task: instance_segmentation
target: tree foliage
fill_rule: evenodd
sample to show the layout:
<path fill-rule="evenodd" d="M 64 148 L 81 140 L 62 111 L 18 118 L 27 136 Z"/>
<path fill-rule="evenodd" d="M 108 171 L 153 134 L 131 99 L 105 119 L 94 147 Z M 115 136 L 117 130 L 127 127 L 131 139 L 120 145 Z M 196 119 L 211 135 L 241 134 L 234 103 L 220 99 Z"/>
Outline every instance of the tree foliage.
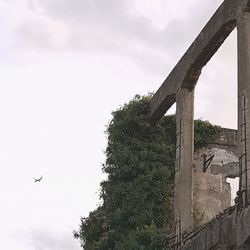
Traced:
<path fill-rule="evenodd" d="M 164 116 L 160 121 L 155 124 L 151 124 L 148 119 L 149 103 L 150 96 L 145 97 L 135 96 L 135 98 L 127 104 L 112 113 L 112 119 L 107 127 L 108 143 L 106 151 L 106 161 L 103 165 L 103 171 L 108 175 L 107 179 L 101 183 L 100 197 L 102 204 L 86 218 L 82 218 L 79 230 L 74 233 L 74 236 L 79 239 L 83 248 L 89 250 L 101 249 L 104 250 L 112 249 L 127 250 L 144 250 L 163 249 L 166 244 L 166 236 L 170 229 L 173 222 L 173 214 L 172 209 L 175 154 L 176 132 L 174 116 Z M 218 134 L 219 128 L 208 123 L 198 120 L 195 124 L 195 148 L 204 146 Z"/>

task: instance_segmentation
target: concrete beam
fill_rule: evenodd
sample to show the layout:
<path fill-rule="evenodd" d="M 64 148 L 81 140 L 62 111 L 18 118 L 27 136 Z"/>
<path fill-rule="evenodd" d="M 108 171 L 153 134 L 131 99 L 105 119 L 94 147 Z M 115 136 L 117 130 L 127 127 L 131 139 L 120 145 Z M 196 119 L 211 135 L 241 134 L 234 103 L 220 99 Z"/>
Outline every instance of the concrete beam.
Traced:
<path fill-rule="evenodd" d="M 178 89 L 185 87 L 189 89 L 193 89 L 198 79 L 202 69 L 215 53 L 224 41 L 236 26 L 236 21 L 239 11 L 243 9 L 250 10 L 250 0 L 225 0 L 217 10 L 209 21 L 177 64 L 158 90 L 152 98 L 151 101 L 151 109 L 150 116 L 153 121 L 158 121 L 176 101 L 176 94 Z"/>

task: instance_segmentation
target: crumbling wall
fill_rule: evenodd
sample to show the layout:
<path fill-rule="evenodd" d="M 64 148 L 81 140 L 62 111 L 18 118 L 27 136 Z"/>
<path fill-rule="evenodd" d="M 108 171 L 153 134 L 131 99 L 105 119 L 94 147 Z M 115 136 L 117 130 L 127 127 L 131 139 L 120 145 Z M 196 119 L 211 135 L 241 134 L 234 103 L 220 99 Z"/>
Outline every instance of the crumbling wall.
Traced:
<path fill-rule="evenodd" d="M 167 249 L 200 250 L 210 250 L 221 249 L 226 250 L 241 249 L 246 249 L 250 250 L 250 208 L 242 210 L 236 208 L 236 206 L 231 207 L 231 185 L 227 182 L 227 178 L 235 178 L 239 176 L 239 160 L 237 156 L 237 131 L 230 129 L 222 129 L 220 136 L 206 147 L 195 152 L 193 163 L 193 192 L 192 197 L 194 225 L 194 229 L 191 233 L 183 232 L 177 230 L 173 234 L 168 237 L 169 245 Z M 204 172 L 204 161 L 212 156 L 212 159 L 209 165 Z"/>
<path fill-rule="evenodd" d="M 208 148 L 215 148 L 224 149 L 228 151 L 233 152 L 236 156 L 237 152 L 237 130 L 225 128 L 224 127 L 221 131 L 220 136 L 208 145 Z"/>
<path fill-rule="evenodd" d="M 193 206 L 194 226 L 197 227 L 208 222 L 220 213 L 221 213 L 227 208 L 231 206 L 231 189 L 230 185 L 227 181 L 227 178 L 234 178 L 239 176 L 239 167 L 238 158 L 236 155 L 236 143 L 237 139 L 235 130 L 223 129 L 220 137 L 206 148 L 201 149 L 195 153 L 193 165 Z M 205 173 L 203 172 L 204 156 L 208 158 L 212 156 L 213 158 Z"/>
<path fill-rule="evenodd" d="M 224 149 L 214 148 L 209 149 L 208 148 L 196 151 L 193 167 L 193 190 L 194 222 L 196 227 L 200 225 L 208 222 L 218 214 L 222 212 L 227 208 L 231 206 L 231 189 L 230 185 L 227 181 L 227 178 L 237 177 L 239 168 L 238 163 L 238 157 L 233 153 Z M 204 154 L 208 156 L 214 156 L 212 162 L 204 174 L 203 170 L 203 156 Z"/>
<path fill-rule="evenodd" d="M 197 229 L 187 236 L 183 241 L 183 245 L 178 249 L 185 250 L 213 250 L 217 249 L 224 250 L 250 250 L 250 206 L 240 210 L 235 207 L 229 209 L 219 216 L 208 223 L 204 226 Z"/>

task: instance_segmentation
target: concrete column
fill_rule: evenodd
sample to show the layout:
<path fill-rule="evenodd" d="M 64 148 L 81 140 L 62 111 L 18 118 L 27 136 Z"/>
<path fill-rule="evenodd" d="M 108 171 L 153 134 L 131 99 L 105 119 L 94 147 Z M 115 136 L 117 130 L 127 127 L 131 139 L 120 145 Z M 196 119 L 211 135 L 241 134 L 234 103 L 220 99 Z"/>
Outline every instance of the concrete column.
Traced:
<path fill-rule="evenodd" d="M 175 217 L 177 224 L 180 218 L 180 224 L 178 224 L 181 228 L 182 233 L 192 230 L 193 226 L 192 187 L 192 168 L 194 145 L 194 123 L 193 119 L 194 115 L 194 90 L 189 90 L 186 88 L 182 88 L 177 92 L 176 101 L 177 106 L 176 109 L 176 116 L 177 146 L 176 151 L 175 194 Z"/>
<path fill-rule="evenodd" d="M 250 204 L 250 170 L 249 172 L 250 164 L 250 13 L 243 11 L 242 12 L 237 21 L 238 41 L 238 147 L 239 155 L 242 160 L 242 168 L 243 172 L 242 179 L 242 189 L 247 191 L 247 193 L 243 192 L 243 204 Z"/>

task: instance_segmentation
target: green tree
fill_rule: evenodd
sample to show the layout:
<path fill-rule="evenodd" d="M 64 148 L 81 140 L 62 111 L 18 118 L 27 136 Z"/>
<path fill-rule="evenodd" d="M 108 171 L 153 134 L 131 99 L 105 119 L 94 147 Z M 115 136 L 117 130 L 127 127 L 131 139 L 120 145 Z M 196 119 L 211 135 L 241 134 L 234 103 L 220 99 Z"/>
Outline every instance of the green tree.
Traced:
<path fill-rule="evenodd" d="M 113 117 L 107 128 L 108 142 L 106 153 L 106 161 L 103 165 L 103 171 L 108 175 L 107 179 L 101 183 L 100 197 L 102 204 L 86 218 L 82 218 L 79 230 L 74 233 L 74 236 L 79 239 L 83 248 L 87 250 L 95 250 L 99 249 L 106 250 L 110 249 L 129 250 L 143 250 L 164 249 L 167 243 L 166 236 L 169 232 L 173 222 L 173 213 L 172 209 L 174 176 L 176 132 L 174 116 L 165 116 L 157 123 L 151 124 L 148 118 L 150 96 L 143 97 L 137 96 L 131 101 L 111 114 Z M 196 135 L 195 146 L 196 148 L 204 146 L 219 132 L 219 128 L 208 123 L 200 120 L 196 122 Z"/>

